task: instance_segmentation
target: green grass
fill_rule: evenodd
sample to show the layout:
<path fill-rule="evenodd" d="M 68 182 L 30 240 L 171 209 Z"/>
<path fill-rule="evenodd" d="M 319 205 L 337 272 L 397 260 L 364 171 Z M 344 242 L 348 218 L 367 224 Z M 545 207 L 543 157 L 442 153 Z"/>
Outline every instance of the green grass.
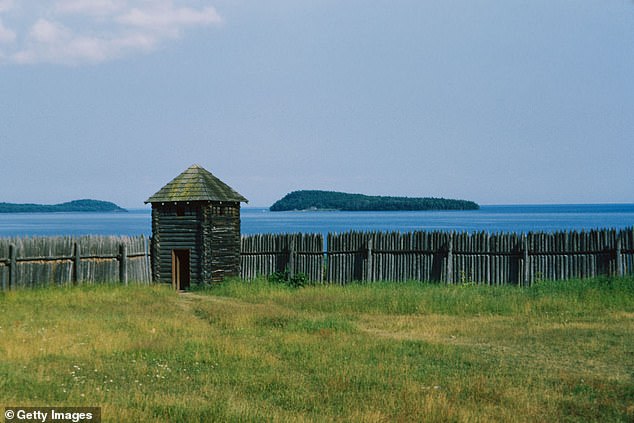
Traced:
<path fill-rule="evenodd" d="M 382 283 L 290 288 L 261 280 L 254 283 L 231 281 L 207 290 L 180 295 L 163 286 L 97 286 L 0 292 L 0 406 L 70 405 L 101 406 L 104 421 L 368 421 L 470 421 L 634 421 L 634 278 L 545 283 L 524 290 L 512 287 L 450 286 L 415 283 Z"/>

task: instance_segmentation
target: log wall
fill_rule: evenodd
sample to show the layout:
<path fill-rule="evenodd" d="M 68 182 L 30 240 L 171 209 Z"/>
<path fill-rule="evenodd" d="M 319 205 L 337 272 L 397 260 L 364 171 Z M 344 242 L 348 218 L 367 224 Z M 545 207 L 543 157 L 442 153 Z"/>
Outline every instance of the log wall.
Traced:
<path fill-rule="evenodd" d="M 150 255 L 148 248 L 148 240 L 143 236 L 131 237 L 83 236 L 85 237 L 44 237 L 0 239 L 0 288 L 5 289 L 57 285 L 67 285 L 106 282 L 116 282 L 127 283 L 132 280 L 136 282 L 147 283 L 151 282 Z"/>
<path fill-rule="evenodd" d="M 604 276 L 634 276 L 634 228 L 618 230 L 612 229 L 586 231 L 516 234 L 512 233 L 382 232 L 353 232 L 328 235 L 326 249 L 322 234 L 266 234 L 243 236 L 239 239 L 239 276 L 246 281 L 284 270 L 306 274 L 311 281 L 321 283 L 345 284 L 355 281 L 400 281 L 409 280 L 432 281 L 452 284 L 471 283 L 490 285 L 530 285 L 541 280 L 559 280 Z M 48 237 L 0 239 L 0 289 L 117 281 L 124 283 L 131 281 L 148 283 L 152 280 L 148 239 L 141 237 Z M 217 257 L 233 256 L 234 262 L 238 254 L 233 250 Z M 168 277 L 167 282 L 171 282 L 171 256 Z"/>
<path fill-rule="evenodd" d="M 201 259 L 202 233 L 201 228 L 202 220 L 202 208 L 198 205 L 183 207 L 172 204 L 166 205 L 153 205 L 152 216 L 153 236 L 152 243 L 154 280 L 158 282 L 172 283 L 172 250 L 190 250 L 190 274 L 192 282 L 198 282 L 201 278 Z"/>
<path fill-rule="evenodd" d="M 242 237 L 242 277 L 247 280 L 288 268 L 290 253 L 289 240 L 296 236 L 311 240 L 310 247 L 302 248 L 314 259 L 301 270 L 296 265 L 293 270 L 310 274 L 310 280 L 341 284 L 357 281 L 398 281 L 413 280 L 494 285 L 529 285 L 540 280 L 560 280 L 611 275 L 615 276 L 634 275 L 634 227 L 622 230 L 608 229 L 602 230 L 520 234 L 512 233 L 494 233 L 402 232 L 351 232 L 339 234 L 328 234 L 326 249 L 319 247 L 320 239 L 317 235 L 255 235 Z M 322 278 L 314 269 L 320 249 L 324 257 Z"/>

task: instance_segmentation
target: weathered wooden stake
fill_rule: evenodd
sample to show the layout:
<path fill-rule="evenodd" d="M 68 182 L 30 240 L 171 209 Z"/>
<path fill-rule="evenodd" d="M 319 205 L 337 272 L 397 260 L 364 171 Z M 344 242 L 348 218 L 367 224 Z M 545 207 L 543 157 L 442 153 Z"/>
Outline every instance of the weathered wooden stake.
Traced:
<path fill-rule="evenodd" d="M 120 282 L 126 285 L 128 284 L 127 271 L 127 248 L 126 244 L 120 244 L 119 265 L 119 271 L 120 269 L 119 276 Z"/>
<path fill-rule="evenodd" d="M 453 235 L 451 232 L 449 235 L 448 248 L 447 257 L 446 278 L 446 282 L 449 283 L 453 283 Z"/>
<path fill-rule="evenodd" d="M 152 238 L 148 239 L 143 238 L 144 248 L 144 259 L 145 267 L 144 265 L 145 270 L 147 273 L 146 280 L 152 281 L 151 263 L 150 250 L 149 246 Z"/>
<path fill-rule="evenodd" d="M 78 284 L 81 278 L 81 248 L 79 243 L 75 242 L 74 245 L 73 269 L 72 278 L 73 284 Z"/>
<path fill-rule="evenodd" d="M 526 234 L 522 234 L 523 261 L 523 286 L 529 286 L 531 282 L 530 279 L 530 268 L 529 247 L 528 240 Z"/>
<path fill-rule="evenodd" d="M 12 243 L 9 247 L 9 273 L 8 288 L 11 289 L 17 286 L 17 247 Z"/>
<path fill-rule="evenodd" d="M 295 252 L 294 237 L 290 237 L 289 244 L 289 250 L 288 267 L 288 271 L 290 276 L 294 276 L 295 272 Z"/>
<path fill-rule="evenodd" d="M 622 240 L 620 232 L 617 236 L 616 243 L 616 272 L 618 277 L 623 277 L 624 275 L 623 259 L 622 254 Z"/>
<path fill-rule="evenodd" d="M 371 237 L 368 241 L 367 254 L 367 280 L 371 282 L 373 281 L 373 256 L 372 258 L 373 241 Z"/>

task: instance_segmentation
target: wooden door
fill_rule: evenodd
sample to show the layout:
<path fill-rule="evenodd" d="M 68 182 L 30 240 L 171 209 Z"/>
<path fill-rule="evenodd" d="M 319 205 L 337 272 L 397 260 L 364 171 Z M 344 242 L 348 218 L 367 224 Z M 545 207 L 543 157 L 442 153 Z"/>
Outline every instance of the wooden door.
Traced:
<path fill-rule="evenodd" d="M 190 250 L 186 249 L 181 250 L 177 249 L 172 250 L 172 284 L 175 290 L 187 290 L 190 285 Z"/>

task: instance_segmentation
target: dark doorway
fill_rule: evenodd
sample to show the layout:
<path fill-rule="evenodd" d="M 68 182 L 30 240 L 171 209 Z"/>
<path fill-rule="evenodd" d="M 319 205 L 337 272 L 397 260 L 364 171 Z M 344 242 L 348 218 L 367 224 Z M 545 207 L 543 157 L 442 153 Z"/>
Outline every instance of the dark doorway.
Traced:
<path fill-rule="evenodd" d="M 177 290 L 187 290 L 190 285 L 190 250 L 182 249 L 184 250 L 172 250 L 172 285 Z"/>

